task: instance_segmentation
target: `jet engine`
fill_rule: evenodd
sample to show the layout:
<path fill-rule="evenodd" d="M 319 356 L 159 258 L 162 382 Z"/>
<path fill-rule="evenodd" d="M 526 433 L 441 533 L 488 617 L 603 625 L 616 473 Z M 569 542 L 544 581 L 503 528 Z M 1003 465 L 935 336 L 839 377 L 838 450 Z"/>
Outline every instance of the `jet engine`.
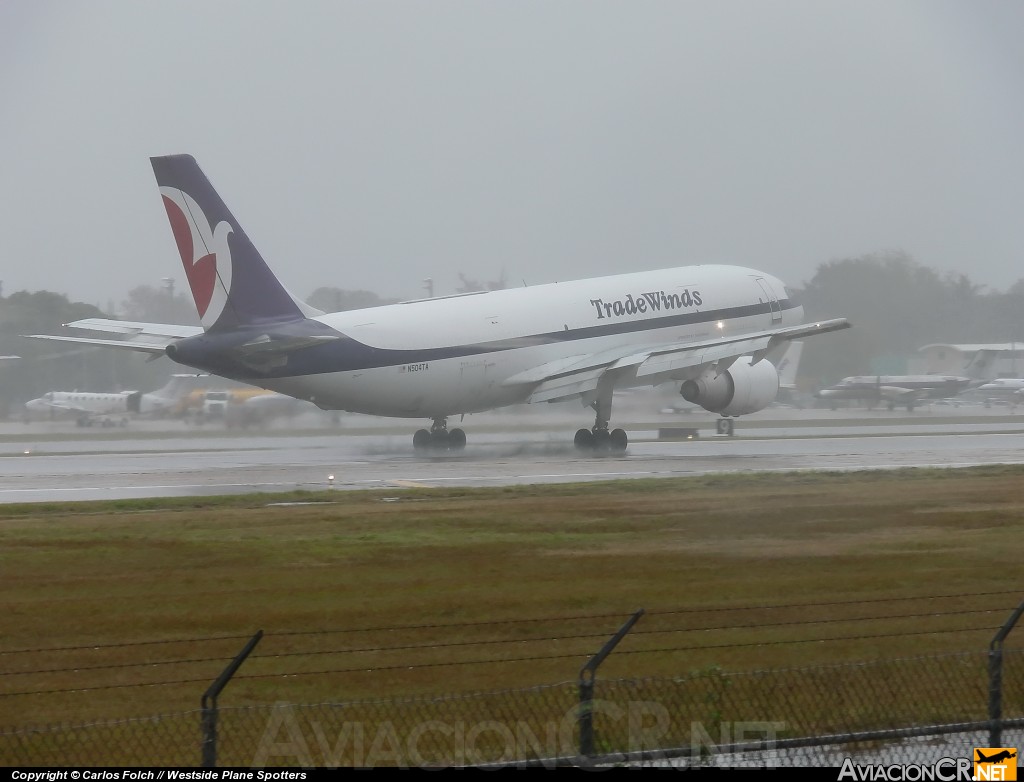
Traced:
<path fill-rule="evenodd" d="M 762 360 L 752 366 L 747 358 L 741 358 L 728 369 L 719 373 L 713 368 L 705 369 L 698 377 L 683 382 L 679 393 L 689 402 L 696 404 L 709 411 L 726 416 L 736 416 L 752 413 L 764 408 L 775 399 L 779 388 L 779 377 L 775 366 L 767 360 Z"/>

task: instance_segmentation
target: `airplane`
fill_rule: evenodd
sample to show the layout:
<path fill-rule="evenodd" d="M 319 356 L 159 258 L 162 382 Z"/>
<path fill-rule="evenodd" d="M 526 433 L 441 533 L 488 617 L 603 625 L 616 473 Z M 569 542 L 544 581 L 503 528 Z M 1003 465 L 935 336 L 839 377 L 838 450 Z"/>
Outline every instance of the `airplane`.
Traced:
<path fill-rule="evenodd" d="M 873 375 L 846 377 L 837 384 L 817 391 L 814 395 L 820 399 L 827 400 L 834 410 L 836 400 L 843 399 L 859 400 L 872 405 L 878 402 L 886 402 L 890 411 L 898 404 L 905 405 L 910 412 L 921 399 L 942 399 L 956 396 L 970 387 L 975 382 L 966 377 L 945 375 Z"/>
<path fill-rule="evenodd" d="M 594 424 L 575 433 L 574 444 L 582 451 L 625 452 L 629 439 L 623 428 L 609 429 L 614 389 L 680 382 L 683 397 L 725 417 L 760 411 L 774 400 L 780 382 L 776 366 L 790 341 L 850 327 L 845 318 L 803 324 L 803 310 L 779 279 L 756 269 L 726 265 L 689 266 L 511 289 L 472 292 L 328 314 L 303 303 L 281 284 L 191 155 L 151 157 L 155 177 L 202 324 L 196 327 L 89 318 L 64 325 L 122 335 L 119 339 L 46 335 L 31 336 L 134 350 L 314 403 L 322 409 L 431 420 L 431 426 L 414 432 L 415 450 L 461 450 L 467 442 L 464 430 L 447 428 L 448 418 L 512 405 L 577 399 L 595 411 Z"/>
<path fill-rule="evenodd" d="M 228 403 L 238 402 L 255 395 L 264 395 L 273 393 L 264 389 L 250 386 L 226 387 L 220 379 L 208 374 L 199 376 L 208 379 L 205 383 L 195 386 L 179 397 L 172 410 L 174 416 L 200 418 L 219 417 Z"/>
<path fill-rule="evenodd" d="M 317 409 L 314 405 L 287 395 L 255 387 L 225 388 L 219 387 L 207 389 L 202 395 L 193 415 L 197 423 L 212 419 L 221 420 L 228 428 L 268 422 L 273 418 L 296 415 L 306 407 L 312 410 Z"/>
<path fill-rule="evenodd" d="M 977 757 L 976 762 L 983 763 L 996 763 L 1016 757 L 1017 752 L 1004 749 L 990 757 L 985 756 L 979 748 L 975 750 Z"/>
<path fill-rule="evenodd" d="M 273 395 L 274 392 L 255 387 L 230 388 L 217 387 L 205 389 L 200 396 L 197 413 L 203 417 L 212 418 L 223 418 L 228 409 L 243 405 L 251 399 Z"/>
<path fill-rule="evenodd" d="M 26 417 L 53 417 L 74 416 L 79 426 L 88 426 L 97 421 L 107 425 L 114 423 L 126 424 L 129 417 L 137 415 L 160 415 L 170 413 L 182 397 L 201 375 L 176 374 L 161 388 L 152 392 L 127 391 L 117 392 L 48 391 L 42 396 L 25 403 Z"/>
<path fill-rule="evenodd" d="M 74 416 L 79 426 L 88 426 L 97 420 L 106 425 L 117 423 L 126 424 L 128 414 L 138 412 L 142 393 L 135 391 L 105 393 L 70 391 L 50 391 L 25 403 L 26 419 L 45 417 L 52 418 Z"/>
<path fill-rule="evenodd" d="M 281 418 L 292 418 L 304 412 L 319 411 L 316 406 L 306 401 L 283 394 L 268 391 L 232 401 L 228 406 L 224 416 L 225 424 L 230 427 L 235 426 L 247 427 L 254 425 L 267 425 L 273 420 Z"/>
<path fill-rule="evenodd" d="M 1024 378 L 996 378 L 978 385 L 969 392 L 972 397 L 984 399 L 987 406 L 996 400 L 1008 402 L 1012 405 L 1024 403 Z"/>

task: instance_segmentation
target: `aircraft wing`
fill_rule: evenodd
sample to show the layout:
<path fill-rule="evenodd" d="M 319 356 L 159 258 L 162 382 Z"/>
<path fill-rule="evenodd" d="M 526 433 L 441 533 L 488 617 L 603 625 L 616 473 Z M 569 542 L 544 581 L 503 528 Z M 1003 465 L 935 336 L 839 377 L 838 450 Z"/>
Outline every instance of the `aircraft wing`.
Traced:
<path fill-rule="evenodd" d="M 879 388 L 879 393 L 882 398 L 900 400 L 913 397 L 916 398 L 922 396 L 924 392 L 918 389 L 913 389 L 894 386 L 881 385 Z"/>
<path fill-rule="evenodd" d="M 751 355 L 755 363 L 765 357 L 780 358 L 790 340 L 850 327 L 846 319 L 836 319 L 816 323 L 708 340 L 698 343 L 666 343 L 639 348 L 633 346 L 617 350 L 562 359 L 527 370 L 506 380 L 505 385 L 535 384 L 528 402 L 553 402 L 593 393 L 604 376 L 609 373 L 635 378 L 637 385 L 653 385 L 690 376 L 696 367 L 713 364 L 724 370 L 742 356 Z"/>
<path fill-rule="evenodd" d="M 87 318 L 64 324 L 66 327 L 91 331 L 108 332 L 123 335 L 123 339 L 110 339 L 56 335 L 26 335 L 34 338 L 119 348 L 148 353 L 154 356 L 162 354 L 167 345 L 179 339 L 197 335 L 203 332 L 202 327 L 170 324 L 149 323 L 97 318 Z"/>

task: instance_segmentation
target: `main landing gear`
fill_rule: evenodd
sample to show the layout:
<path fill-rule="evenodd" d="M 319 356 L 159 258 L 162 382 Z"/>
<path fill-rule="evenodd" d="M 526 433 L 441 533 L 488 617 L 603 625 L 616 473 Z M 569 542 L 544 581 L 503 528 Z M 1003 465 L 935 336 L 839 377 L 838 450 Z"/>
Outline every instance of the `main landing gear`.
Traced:
<path fill-rule="evenodd" d="M 576 432 L 574 440 L 575 447 L 580 451 L 598 453 L 604 452 L 620 454 L 625 452 L 628 444 L 628 437 L 625 431 L 620 428 L 609 431 L 606 427 L 602 429 L 596 426 L 590 430 L 582 428 Z"/>
<path fill-rule="evenodd" d="M 608 426 L 611 409 L 611 388 L 604 389 L 599 387 L 599 392 L 596 401 L 591 405 L 596 413 L 595 423 L 591 430 L 580 428 L 575 434 L 574 443 L 577 450 L 589 453 L 601 453 L 622 454 L 627 450 L 628 438 L 626 432 L 620 428 L 609 431 Z"/>
<path fill-rule="evenodd" d="M 461 428 L 447 429 L 447 421 L 446 417 L 433 418 L 433 423 L 430 430 L 422 429 L 415 432 L 413 439 L 414 449 L 418 452 L 425 452 L 429 451 L 438 452 L 454 452 L 461 451 L 466 446 L 466 434 Z"/>

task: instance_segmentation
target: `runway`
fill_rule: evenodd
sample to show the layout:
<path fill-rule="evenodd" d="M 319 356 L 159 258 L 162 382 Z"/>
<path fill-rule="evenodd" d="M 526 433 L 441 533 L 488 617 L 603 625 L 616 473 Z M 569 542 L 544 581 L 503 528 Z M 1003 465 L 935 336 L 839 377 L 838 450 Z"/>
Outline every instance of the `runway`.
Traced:
<path fill-rule="evenodd" d="M 197 436 L 172 423 L 136 422 L 124 431 L 93 438 L 69 428 L 34 425 L 0 427 L 0 499 L 2 503 L 194 496 L 296 490 L 406 489 L 411 487 L 492 486 L 688 476 L 712 473 L 809 470 L 852 470 L 1024 463 L 1024 417 L 978 410 L 952 415 L 925 412 L 895 421 L 883 415 L 825 411 L 769 410 L 738 422 L 735 437 L 715 436 L 714 415 L 632 424 L 630 445 L 625 456 L 581 456 L 569 443 L 579 416 L 488 416 L 465 422 L 470 444 L 458 455 L 415 456 L 409 440 L 416 423 L 387 421 L 323 432 L 292 433 L 287 431 L 234 435 L 211 428 Z M 698 427 L 698 439 L 678 441 L 659 440 L 656 425 Z"/>

